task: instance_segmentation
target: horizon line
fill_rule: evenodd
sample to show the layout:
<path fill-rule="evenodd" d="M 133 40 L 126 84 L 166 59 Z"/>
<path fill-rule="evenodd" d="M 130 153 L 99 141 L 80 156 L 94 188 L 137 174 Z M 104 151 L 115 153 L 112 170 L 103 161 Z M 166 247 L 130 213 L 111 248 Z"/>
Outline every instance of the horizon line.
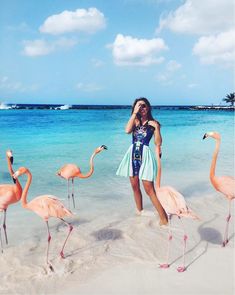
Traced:
<path fill-rule="evenodd" d="M 62 103 L 24 103 L 0 102 L 0 104 L 13 105 L 45 105 L 58 106 L 62 106 L 66 105 L 71 106 L 119 106 L 132 107 L 132 104 L 80 104 Z M 221 104 L 216 104 L 210 103 L 212 104 L 154 104 L 150 105 L 153 107 L 158 106 L 227 106 L 229 105 Z"/>

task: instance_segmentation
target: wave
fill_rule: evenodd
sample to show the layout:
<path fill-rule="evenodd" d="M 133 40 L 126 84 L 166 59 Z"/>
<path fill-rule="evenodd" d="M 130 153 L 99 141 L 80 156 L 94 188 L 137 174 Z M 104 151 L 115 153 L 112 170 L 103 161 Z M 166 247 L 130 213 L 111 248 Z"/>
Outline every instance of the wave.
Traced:
<path fill-rule="evenodd" d="M 72 108 L 72 106 L 67 104 L 65 105 L 63 105 L 59 107 L 55 107 L 54 109 L 57 110 L 67 110 Z M 52 107 L 51 109 L 53 109 Z"/>
<path fill-rule="evenodd" d="M 11 106 L 6 104 L 2 102 L 1 104 L 0 102 L 0 110 L 5 110 L 10 109 L 13 107 Z"/>

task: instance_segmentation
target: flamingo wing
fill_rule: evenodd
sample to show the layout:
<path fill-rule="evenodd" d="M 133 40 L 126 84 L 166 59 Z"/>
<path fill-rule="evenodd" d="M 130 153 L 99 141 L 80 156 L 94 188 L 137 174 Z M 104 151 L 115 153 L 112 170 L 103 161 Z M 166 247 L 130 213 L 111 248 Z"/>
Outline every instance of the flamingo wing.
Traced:
<path fill-rule="evenodd" d="M 66 179 L 72 178 L 76 176 L 79 172 L 80 174 L 80 169 L 74 164 L 65 164 L 58 172 L 57 174 L 62 177 Z"/>
<path fill-rule="evenodd" d="M 173 188 L 169 186 L 164 186 L 166 187 L 161 187 L 161 188 L 157 190 L 157 195 L 162 205 L 166 212 L 167 212 L 170 214 L 178 214 L 179 210 L 186 210 L 187 208 L 184 198 L 180 193 Z"/>
<path fill-rule="evenodd" d="M 42 195 L 44 196 L 39 196 L 34 199 L 30 202 L 29 202 L 27 207 L 43 218 L 43 219 L 48 220 L 48 218 L 53 217 L 62 218 L 66 216 L 71 216 L 73 215 L 71 211 L 67 209 L 59 199 L 52 195 Z"/>
<path fill-rule="evenodd" d="M 15 186 L 14 185 L 10 185 L 4 184 L 5 185 L 0 185 L 0 208 L 5 208 L 9 207 L 7 206 L 18 201 L 15 190 Z"/>
<path fill-rule="evenodd" d="M 161 188 L 157 190 L 157 196 L 165 211 L 169 214 L 174 214 L 179 216 L 188 217 L 195 219 L 199 219 L 197 215 L 189 208 L 188 207 L 184 198 L 182 194 L 172 187 L 168 186 L 164 187 L 161 187 Z"/>
<path fill-rule="evenodd" d="M 215 180 L 216 185 L 216 189 L 222 193 L 226 196 L 230 198 L 235 198 L 235 179 L 233 177 L 227 176 L 223 176 L 219 177 L 216 177 Z"/>

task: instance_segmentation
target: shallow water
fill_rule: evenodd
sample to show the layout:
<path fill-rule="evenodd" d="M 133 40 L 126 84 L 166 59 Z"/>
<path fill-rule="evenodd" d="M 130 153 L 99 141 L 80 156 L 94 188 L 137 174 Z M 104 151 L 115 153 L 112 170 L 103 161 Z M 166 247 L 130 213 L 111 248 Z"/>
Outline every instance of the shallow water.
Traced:
<path fill-rule="evenodd" d="M 80 179 L 75 181 L 76 200 L 78 209 L 77 213 L 87 218 L 96 218 L 101 215 L 105 215 L 107 219 L 117 213 L 126 216 L 134 211 L 134 203 L 128 179 L 116 176 L 115 173 L 121 159 L 131 142 L 131 136 L 124 133 L 124 127 L 129 117 L 130 110 L 126 109 L 114 110 L 68 110 L 64 111 L 40 110 L 4 110 L 0 112 L 0 183 L 11 183 L 6 164 L 5 153 L 6 149 L 12 149 L 15 161 L 14 166 L 15 171 L 19 166 L 27 166 L 33 174 L 33 181 L 30 188 L 28 198 L 43 194 L 53 194 L 64 200 L 67 205 L 67 187 L 66 182 L 55 175 L 56 171 L 65 163 L 76 163 L 84 173 L 89 170 L 89 158 L 95 148 L 103 144 L 108 145 L 108 150 L 98 154 L 95 160 L 95 171 L 91 178 L 84 180 Z M 218 160 L 217 171 L 219 175 L 234 175 L 234 116 L 233 112 L 219 111 L 162 110 L 153 110 L 153 115 L 162 124 L 161 131 L 163 139 L 162 154 L 163 171 L 162 176 L 162 184 L 170 184 L 180 190 L 187 198 L 194 197 L 201 198 L 205 192 L 209 194 L 214 192 L 208 177 L 211 159 L 215 144 L 213 139 L 201 140 L 206 131 L 217 131 L 221 133 L 222 139 L 221 148 Z M 16 218 L 24 228 L 23 234 L 26 238 L 33 229 L 28 224 L 29 220 L 41 227 L 41 221 L 33 213 L 24 211 L 18 203 L 10 207 L 8 211 L 8 221 L 12 236 L 13 227 L 17 232 L 13 235 L 13 239 L 18 239 L 20 235 L 17 230 L 19 224 L 15 224 Z M 144 199 L 147 208 L 153 208 L 145 194 Z M 26 177 L 22 177 L 21 182 L 25 183 Z M 154 148 L 153 141 L 150 147 Z"/>
<path fill-rule="evenodd" d="M 59 220 L 50 220 L 52 238 L 49 256 L 55 270 L 53 275 L 46 270 L 45 253 L 47 242 L 47 231 L 44 222 L 32 212 L 24 210 L 19 203 L 10 206 L 7 213 L 7 224 L 9 245 L 4 247 L 4 253 L 0 253 L 1 275 L 0 294 L 97 294 L 97 290 L 83 292 L 82 286 L 94 286 L 88 281 L 104 273 L 105 279 L 108 272 L 117 267 L 124 271 L 130 264 L 147 270 L 154 269 L 155 274 L 147 282 L 156 283 L 149 294 L 155 294 L 159 287 L 158 280 L 152 279 L 163 274 L 157 265 L 164 261 L 167 244 L 167 230 L 160 228 L 156 216 L 148 217 L 135 217 L 135 207 L 128 179 L 116 176 L 115 172 L 124 154 L 131 142 L 131 136 L 125 134 L 124 127 L 129 117 L 130 110 L 126 109 L 116 110 L 4 110 L 0 111 L 0 183 L 12 183 L 7 168 L 5 153 L 6 149 L 12 149 L 14 156 L 14 170 L 21 166 L 27 166 L 34 176 L 28 195 L 29 199 L 41 194 L 52 194 L 58 196 L 67 207 L 67 188 L 66 181 L 56 176 L 56 171 L 66 163 L 76 163 L 84 173 L 89 170 L 89 158 L 95 148 L 103 144 L 108 145 L 108 150 L 97 155 L 95 159 L 95 172 L 90 178 L 75 180 L 76 208 L 71 210 L 76 214 L 70 220 L 74 228 L 65 250 L 66 260 L 59 259 L 59 252 L 66 235 L 67 229 Z M 217 168 L 218 175 L 234 175 L 234 116 L 232 112 L 176 110 L 154 110 L 153 115 L 162 125 L 161 131 L 163 139 L 162 154 L 162 185 L 170 184 L 183 193 L 189 205 L 201 218 L 200 222 L 185 220 L 185 228 L 190 237 L 186 259 L 190 269 L 200 277 L 201 266 L 196 264 L 206 258 L 204 254 L 220 248 L 227 205 L 224 199 L 212 187 L 209 180 L 210 163 L 215 144 L 214 139 L 201 140 L 206 131 L 217 131 L 221 133 L 222 139 Z M 232 278 L 223 275 L 227 269 L 227 261 L 219 273 L 210 277 L 223 277 L 214 288 L 215 292 L 230 294 Z M 172 253 L 173 264 L 178 264 L 182 245 L 182 234 L 177 230 L 174 234 L 174 247 Z M 148 197 L 144 194 L 145 210 L 155 212 Z M 203 264 L 207 277 L 211 271 L 212 262 Z M 134 288 L 130 285 L 123 293 L 117 289 L 117 294 L 131 294 Z M 233 248 L 234 238 L 227 247 L 229 251 Z M 123 272 L 118 272 L 114 277 L 123 277 Z M 138 278 L 139 283 L 147 283 L 144 278 Z M 109 285 L 105 281 L 102 287 L 106 286 L 110 295 Z M 26 180 L 24 175 L 20 180 L 23 186 Z M 234 237 L 234 229 L 231 225 L 231 233 L 230 237 Z M 181 285 L 184 291 L 185 279 Z M 232 258 L 228 267 L 232 268 Z M 126 279 L 133 281 L 132 276 Z M 109 283 L 113 286 L 113 278 Z M 179 284 L 177 275 L 177 290 Z"/>

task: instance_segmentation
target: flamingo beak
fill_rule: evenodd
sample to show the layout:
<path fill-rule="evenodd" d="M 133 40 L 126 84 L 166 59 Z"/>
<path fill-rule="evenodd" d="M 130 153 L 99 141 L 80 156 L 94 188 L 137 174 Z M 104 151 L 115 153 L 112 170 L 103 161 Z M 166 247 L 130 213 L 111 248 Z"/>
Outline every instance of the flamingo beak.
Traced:
<path fill-rule="evenodd" d="M 16 184 L 16 180 L 13 176 L 12 179 L 14 183 L 15 184 Z"/>
<path fill-rule="evenodd" d="M 208 137 L 206 133 L 205 133 L 203 137 L 203 140 L 207 138 Z"/>
<path fill-rule="evenodd" d="M 12 155 L 10 158 L 11 165 L 12 164 L 13 166 L 14 159 Z"/>
<path fill-rule="evenodd" d="M 19 175 L 19 171 L 17 171 L 12 175 L 13 179 L 16 179 Z"/>
<path fill-rule="evenodd" d="M 106 145 L 103 145 L 100 147 L 106 150 L 108 149 Z"/>

